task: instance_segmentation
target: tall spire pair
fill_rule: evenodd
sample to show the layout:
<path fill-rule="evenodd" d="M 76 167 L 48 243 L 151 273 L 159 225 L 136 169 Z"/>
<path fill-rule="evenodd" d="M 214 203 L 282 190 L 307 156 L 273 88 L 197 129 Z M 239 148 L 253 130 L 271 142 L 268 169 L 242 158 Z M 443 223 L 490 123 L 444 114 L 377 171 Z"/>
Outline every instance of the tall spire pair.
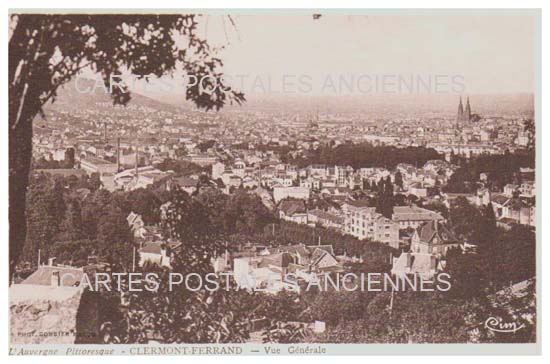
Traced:
<path fill-rule="evenodd" d="M 465 122 L 470 122 L 471 118 L 471 109 L 469 99 L 469 97 L 467 97 L 466 107 L 464 109 L 463 106 L 462 101 L 462 97 L 460 97 L 458 109 L 457 118 L 456 123 L 457 121 L 457 127 L 460 123 Z"/>

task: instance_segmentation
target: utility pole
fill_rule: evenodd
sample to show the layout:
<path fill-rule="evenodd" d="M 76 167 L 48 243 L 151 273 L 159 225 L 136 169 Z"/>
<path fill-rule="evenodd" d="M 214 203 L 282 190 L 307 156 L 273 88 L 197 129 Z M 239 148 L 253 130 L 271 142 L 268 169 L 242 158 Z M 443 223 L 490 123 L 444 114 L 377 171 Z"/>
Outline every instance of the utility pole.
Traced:
<path fill-rule="evenodd" d="M 136 248 L 134 245 L 133 250 L 132 267 L 132 272 L 135 272 L 135 264 L 136 252 Z"/>
<path fill-rule="evenodd" d="M 390 297 L 389 311 L 389 315 L 391 318 L 393 308 L 394 292 L 394 288 L 392 284 L 391 296 Z"/>

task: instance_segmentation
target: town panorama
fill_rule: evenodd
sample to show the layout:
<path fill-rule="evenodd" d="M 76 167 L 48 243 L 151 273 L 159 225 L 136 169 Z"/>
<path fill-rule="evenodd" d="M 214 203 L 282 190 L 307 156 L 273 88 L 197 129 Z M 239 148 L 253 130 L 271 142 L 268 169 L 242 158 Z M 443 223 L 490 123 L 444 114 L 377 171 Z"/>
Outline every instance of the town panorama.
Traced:
<path fill-rule="evenodd" d="M 10 221 L 19 250 L 10 259 L 10 344 L 278 343 L 283 344 L 378 343 L 537 343 L 536 268 L 535 102 L 534 92 L 483 92 L 469 89 L 471 78 L 460 76 L 460 88 L 439 92 L 412 90 L 358 94 L 349 88 L 354 81 L 344 74 L 334 75 L 337 93 L 272 93 L 265 85 L 277 82 L 262 75 L 220 104 L 207 105 L 199 94 L 191 100 L 185 92 L 146 89 L 143 82 L 123 95 L 109 93 L 105 77 L 84 71 L 57 89 L 54 98 L 29 119 L 31 150 L 26 187 L 9 191 L 24 197 L 24 216 L 10 210 Z M 24 125 L 25 100 L 13 108 L 14 130 Z M 322 24 L 328 16 L 317 14 L 302 21 Z M 435 81 L 430 76 L 420 75 L 422 86 Z M 11 167 L 20 162 L 10 159 L 10 184 L 14 184 Z M 14 27 L 12 39 L 26 39 Z M 26 26 L 23 14 L 15 26 Z M 33 43 L 20 41 L 19 48 Z"/>

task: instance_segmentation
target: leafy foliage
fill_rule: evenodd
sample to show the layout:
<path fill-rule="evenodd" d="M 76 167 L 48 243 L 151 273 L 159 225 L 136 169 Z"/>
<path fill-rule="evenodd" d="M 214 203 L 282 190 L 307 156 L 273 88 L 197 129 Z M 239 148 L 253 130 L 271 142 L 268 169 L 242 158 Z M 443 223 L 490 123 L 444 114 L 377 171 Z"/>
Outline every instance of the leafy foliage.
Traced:
<path fill-rule="evenodd" d="M 32 154 L 32 124 L 36 114 L 44 115 L 43 106 L 50 101 L 54 101 L 59 87 L 67 83 L 83 69 L 90 69 L 103 77 L 108 87 L 112 78 L 127 72 L 139 78 L 169 75 L 177 69 L 204 82 L 189 83 L 184 96 L 199 108 L 207 110 L 218 110 L 228 103 L 244 103 L 244 94 L 233 90 L 228 91 L 223 82 L 222 61 L 204 38 L 198 34 L 198 16 L 191 14 L 175 15 L 129 14 L 110 15 L 66 14 L 12 14 L 10 20 L 9 59 L 8 70 L 9 100 L 9 136 L 10 260 L 11 273 L 19 259 L 26 237 L 25 212 L 25 198 Z M 131 98 L 126 85 L 109 87 L 114 103 L 125 105 Z"/>
<path fill-rule="evenodd" d="M 289 160 L 290 163 L 303 167 L 313 164 L 342 165 L 348 165 L 356 169 L 366 167 L 383 167 L 391 169 L 395 168 L 399 163 L 408 163 L 414 165 L 423 166 L 428 160 L 441 159 L 444 157 L 433 149 L 429 149 L 421 147 L 415 147 L 399 148 L 391 146 L 374 146 L 370 144 L 356 144 L 346 143 L 336 147 L 326 146 L 322 146 L 317 149 L 310 151 L 308 155 Z"/>

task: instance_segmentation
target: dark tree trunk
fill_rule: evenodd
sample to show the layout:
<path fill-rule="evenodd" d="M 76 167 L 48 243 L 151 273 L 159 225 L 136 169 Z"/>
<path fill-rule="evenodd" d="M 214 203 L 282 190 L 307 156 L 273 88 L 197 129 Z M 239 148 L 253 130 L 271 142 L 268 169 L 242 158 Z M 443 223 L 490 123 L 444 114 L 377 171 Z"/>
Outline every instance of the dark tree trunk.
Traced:
<path fill-rule="evenodd" d="M 39 56 L 35 56 L 43 43 L 34 38 L 32 43 L 30 39 L 36 36 L 33 31 L 39 18 L 32 15 L 20 15 L 16 26 L 9 42 L 8 69 L 9 85 L 9 129 L 8 133 L 9 141 L 9 248 L 10 280 L 15 272 L 15 266 L 19 261 L 26 239 L 26 194 L 29 181 L 29 174 L 32 156 L 32 123 L 34 118 L 39 112 L 41 108 L 40 96 L 42 92 L 44 80 L 41 80 L 41 70 L 46 66 L 49 53 L 45 52 Z M 42 69 L 38 66 L 42 63 Z"/>
<path fill-rule="evenodd" d="M 32 121 L 33 117 L 29 115 L 22 115 L 16 126 L 15 124 L 17 117 L 17 109 L 11 110 L 19 103 L 10 103 L 9 120 L 9 249 L 10 271 L 10 280 L 13 275 L 15 266 L 19 260 L 26 238 L 26 218 L 25 211 L 26 193 L 28 185 L 29 173 L 32 154 Z"/>

